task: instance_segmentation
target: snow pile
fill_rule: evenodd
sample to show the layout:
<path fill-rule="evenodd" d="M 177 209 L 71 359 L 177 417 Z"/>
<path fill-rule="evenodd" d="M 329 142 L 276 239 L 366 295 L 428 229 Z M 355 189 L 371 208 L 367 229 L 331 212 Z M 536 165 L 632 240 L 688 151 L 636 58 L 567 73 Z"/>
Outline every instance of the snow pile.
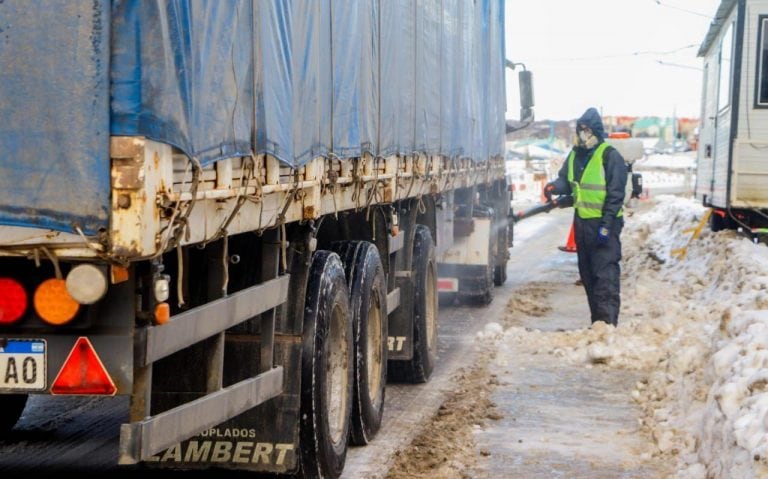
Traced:
<path fill-rule="evenodd" d="M 699 434 L 701 444 L 697 460 L 686 472 L 696 472 L 706 466 L 711 477 L 768 477 L 767 457 L 768 453 L 768 353 L 768 311 L 742 313 L 737 319 L 726 322 L 724 333 L 718 340 L 719 349 L 714 355 L 708 373 L 713 382 L 709 392 Z M 696 477 L 693 473 L 685 477 Z"/>
<path fill-rule="evenodd" d="M 704 212 L 704 208 L 698 204 L 682 198 L 666 195 L 655 198 L 656 203 L 655 207 L 649 211 L 627 219 L 625 229 L 622 234 L 622 239 L 625 244 L 623 250 L 624 260 L 622 266 L 631 274 L 640 273 L 645 263 L 645 256 L 650 256 L 660 262 L 665 262 L 671 259 L 671 250 L 685 245 L 687 236 L 683 237 L 681 233 L 684 229 L 694 226 Z M 638 259 L 641 263 L 637 264 Z"/>
<path fill-rule="evenodd" d="M 476 334 L 477 341 L 481 344 L 485 341 L 498 339 L 502 336 L 503 330 L 503 326 L 496 322 L 492 322 L 486 324 L 483 329 Z"/>
<path fill-rule="evenodd" d="M 655 322 L 664 316 L 674 324 L 664 345 L 662 360 L 650 373 L 646 385 L 632 392 L 646 412 L 647 424 L 653 434 L 660 452 L 679 455 L 680 477 L 700 478 L 762 477 L 768 475 L 768 400 L 763 381 L 768 381 L 768 327 L 768 315 L 749 312 L 768 308 L 768 249 L 730 232 L 713 234 L 704 228 L 701 239 L 691 242 L 685 260 L 673 259 L 671 251 L 686 245 L 689 236 L 679 233 L 686 227 L 695 227 L 701 214 L 701 207 L 688 200 L 666 197 L 650 212 L 632 221 L 628 229 L 625 268 L 628 276 L 648 275 L 647 287 L 642 280 L 624 296 L 627 301 L 652 303 L 645 321 Z"/>
<path fill-rule="evenodd" d="M 575 362 L 581 362 L 591 364 L 604 364 L 631 369 L 646 369 L 660 362 L 661 347 L 665 337 L 665 333 L 671 326 L 661 324 L 656 327 L 646 325 L 634 319 L 628 324 L 616 329 L 603 323 L 597 323 L 592 328 L 558 332 L 530 330 L 520 327 L 509 328 L 504 334 L 505 340 L 525 343 L 532 354 L 549 354 Z"/>
<path fill-rule="evenodd" d="M 645 371 L 648 377 L 629 392 L 644 412 L 643 427 L 650 432 L 656 443 L 656 455 L 677 456 L 680 478 L 768 477 L 768 312 L 754 312 L 768 307 L 768 249 L 730 232 L 712 233 L 705 227 L 700 238 L 689 243 L 690 234 L 682 231 L 698 224 L 705 210 L 696 201 L 662 195 L 651 210 L 631 216 L 623 233 L 622 308 L 618 329 L 597 322 L 591 329 L 555 332 L 547 332 L 514 327 L 505 331 L 503 340 L 515 342 L 535 354 L 550 354 L 575 362 Z M 673 256 L 673 250 L 687 246 L 687 256 L 681 260 Z"/>

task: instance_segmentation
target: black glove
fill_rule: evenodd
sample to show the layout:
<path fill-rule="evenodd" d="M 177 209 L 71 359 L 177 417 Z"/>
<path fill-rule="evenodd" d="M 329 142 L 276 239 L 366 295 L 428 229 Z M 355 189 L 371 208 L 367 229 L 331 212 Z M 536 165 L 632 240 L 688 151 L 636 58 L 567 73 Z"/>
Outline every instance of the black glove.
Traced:
<path fill-rule="evenodd" d="M 553 198 L 553 202 L 556 203 L 559 208 L 563 208 L 570 207 L 574 206 L 574 197 L 571 195 L 561 195 L 554 199 Z"/>
<path fill-rule="evenodd" d="M 545 185 L 544 190 L 544 195 L 548 203 L 552 201 L 552 196 L 554 192 L 555 188 L 554 182 L 550 182 Z"/>
<path fill-rule="evenodd" d="M 596 240 L 598 245 L 605 245 L 608 243 L 609 237 L 610 232 L 608 228 L 601 224 L 598 229 Z"/>

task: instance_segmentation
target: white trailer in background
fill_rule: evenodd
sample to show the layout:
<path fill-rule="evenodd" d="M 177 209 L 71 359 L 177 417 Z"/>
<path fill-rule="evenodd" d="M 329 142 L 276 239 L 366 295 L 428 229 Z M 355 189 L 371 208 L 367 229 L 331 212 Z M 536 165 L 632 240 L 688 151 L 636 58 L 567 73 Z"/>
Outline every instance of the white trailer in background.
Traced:
<path fill-rule="evenodd" d="M 702 108 L 695 194 L 705 205 L 713 208 L 710 226 L 714 231 L 725 228 L 738 228 L 755 235 L 764 234 L 768 222 L 768 0 L 722 0 L 698 53 L 704 59 Z"/>

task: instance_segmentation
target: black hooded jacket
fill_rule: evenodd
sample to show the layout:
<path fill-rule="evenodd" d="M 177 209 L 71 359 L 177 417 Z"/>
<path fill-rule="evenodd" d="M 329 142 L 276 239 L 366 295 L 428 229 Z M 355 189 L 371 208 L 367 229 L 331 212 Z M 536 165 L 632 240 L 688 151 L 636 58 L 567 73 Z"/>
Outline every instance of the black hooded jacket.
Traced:
<path fill-rule="evenodd" d="M 627 167 L 621 154 L 614 148 L 609 146 L 604 152 L 603 161 L 606 183 L 606 196 L 603 208 L 602 224 L 610 230 L 624 202 L 627 179 Z M 605 132 L 602 120 L 598 111 L 594 108 L 589 108 L 577 121 L 577 126 L 584 125 L 590 128 L 598 140 L 597 145 L 589 150 L 579 145 L 572 147 L 575 153 L 574 166 L 574 173 L 576 180 L 580 181 L 587 163 L 597 146 L 604 141 Z M 553 193 L 560 195 L 572 195 L 572 189 L 568 179 L 568 155 L 559 172 L 558 177 L 553 183 L 555 187 Z"/>

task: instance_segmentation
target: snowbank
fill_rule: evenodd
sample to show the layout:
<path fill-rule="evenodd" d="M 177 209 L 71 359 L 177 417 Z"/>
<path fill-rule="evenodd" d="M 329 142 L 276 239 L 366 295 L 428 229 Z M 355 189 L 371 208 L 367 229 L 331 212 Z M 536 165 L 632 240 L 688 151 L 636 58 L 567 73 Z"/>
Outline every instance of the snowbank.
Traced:
<path fill-rule="evenodd" d="M 661 195 L 650 210 L 636 213 L 628 219 L 623 235 L 622 292 L 622 310 L 618 329 L 598 323 L 590 329 L 559 332 L 532 331 L 512 327 L 503 332 L 502 340 L 521 344 L 535 354 L 550 354 L 593 367 L 617 367 L 643 371 L 648 376 L 629 393 L 645 413 L 644 426 L 652 435 L 656 444 L 655 455 L 668 455 L 678 459 L 678 478 L 715 478 L 768 477 L 768 310 L 768 294 L 768 249 L 730 232 L 711 233 L 706 227 L 698 240 L 691 242 L 685 260 L 674 258 L 671 250 L 685 246 L 691 236 L 682 230 L 695 226 L 705 211 L 696 201 Z M 497 327 L 491 327 L 485 334 L 497 335 Z"/>

